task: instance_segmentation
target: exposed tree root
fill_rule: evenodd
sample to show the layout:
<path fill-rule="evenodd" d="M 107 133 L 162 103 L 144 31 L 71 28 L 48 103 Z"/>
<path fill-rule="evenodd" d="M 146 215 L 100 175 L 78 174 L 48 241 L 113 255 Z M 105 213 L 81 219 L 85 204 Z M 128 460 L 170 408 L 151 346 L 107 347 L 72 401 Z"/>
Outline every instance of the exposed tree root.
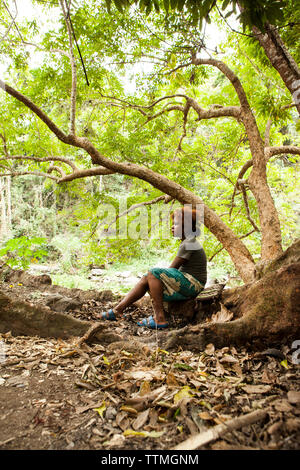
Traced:
<path fill-rule="evenodd" d="M 208 343 L 212 343 L 218 348 L 231 345 L 243 345 L 247 344 L 252 347 L 269 346 L 277 344 L 283 340 L 292 340 L 300 337 L 300 264 L 299 260 L 300 242 L 297 242 L 268 267 L 264 267 L 264 274 L 262 278 L 238 288 L 218 291 L 218 296 L 212 297 L 214 304 L 208 303 L 205 307 L 202 299 L 195 301 L 191 300 L 170 305 L 170 315 L 176 311 L 178 318 L 189 324 L 182 328 L 163 333 L 158 336 L 158 344 L 166 349 L 172 349 L 180 347 L 196 351 L 202 351 Z M 80 337 L 80 345 L 84 342 L 100 342 L 104 344 L 122 344 L 123 338 L 112 330 L 113 325 L 109 322 L 101 321 L 97 323 L 75 319 L 71 315 L 55 312 L 48 307 L 34 305 L 28 302 L 20 301 L 5 294 L 0 289 L 0 332 L 4 333 L 9 331 L 14 335 L 24 335 L 59 338 Z M 233 313 L 233 321 L 213 322 L 207 319 L 222 305 Z M 134 338 L 126 337 L 126 349 L 134 342 Z M 144 347 L 143 341 L 135 341 L 134 349 L 138 343 L 142 351 Z M 191 320 L 199 322 L 191 325 Z M 176 326 L 182 327 L 179 322 Z"/>
<path fill-rule="evenodd" d="M 209 323 L 187 326 L 179 330 L 170 332 L 161 345 L 167 349 L 172 349 L 180 346 L 193 350 L 200 351 L 204 349 L 207 344 L 212 343 L 219 348 L 231 345 L 244 345 L 248 343 L 252 346 L 268 345 L 276 344 L 280 341 L 300 337 L 300 307 L 299 303 L 300 291 L 300 263 L 295 263 L 281 268 L 264 276 L 261 280 L 223 294 L 224 305 L 232 310 L 238 318 L 233 321 L 220 323 Z"/>

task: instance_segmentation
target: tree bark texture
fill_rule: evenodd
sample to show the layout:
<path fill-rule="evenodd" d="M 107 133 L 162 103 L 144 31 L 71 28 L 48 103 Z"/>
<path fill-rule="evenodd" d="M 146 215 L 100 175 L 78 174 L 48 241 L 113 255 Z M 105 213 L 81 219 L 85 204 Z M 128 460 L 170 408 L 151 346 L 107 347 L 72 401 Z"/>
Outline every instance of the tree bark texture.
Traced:
<path fill-rule="evenodd" d="M 275 27 L 268 23 L 266 25 L 266 31 L 264 35 L 257 27 L 253 26 L 252 30 L 255 36 L 264 50 L 273 67 L 276 69 L 292 96 L 295 104 L 300 115 L 300 70 L 295 61 L 286 48 L 279 34 Z"/>

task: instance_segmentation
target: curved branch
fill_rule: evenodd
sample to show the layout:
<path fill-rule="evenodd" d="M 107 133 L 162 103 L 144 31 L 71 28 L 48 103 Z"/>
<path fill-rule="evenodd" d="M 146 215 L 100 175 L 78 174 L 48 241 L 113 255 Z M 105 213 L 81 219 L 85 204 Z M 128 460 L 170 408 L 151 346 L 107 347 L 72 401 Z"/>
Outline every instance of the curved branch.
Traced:
<path fill-rule="evenodd" d="M 300 155 L 300 147 L 294 146 L 275 146 L 271 147 L 266 147 L 265 150 L 265 154 L 267 161 L 273 156 L 275 155 L 284 154 L 295 154 Z"/>
<path fill-rule="evenodd" d="M 43 157 L 23 156 L 13 156 L 9 155 L 6 157 L 0 158 L 0 161 L 15 160 L 30 160 L 40 162 L 59 161 L 64 163 L 70 166 L 73 170 L 73 171 L 77 171 L 78 169 L 74 164 L 73 162 L 66 158 L 62 157 Z"/>
<path fill-rule="evenodd" d="M 207 110 L 203 109 L 197 102 L 197 101 L 191 98 L 188 98 L 188 101 L 191 107 L 195 110 L 198 115 L 198 120 L 215 118 L 224 117 L 233 117 L 237 119 L 241 119 L 241 108 L 237 106 L 229 106 L 223 107 L 225 106 L 214 105 Z"/>
<path fill-rule="evenodd" d="M 219 60 L 210 58 L 211 59 L 207 59 L 197 58 L 194 54 L 192 57 L 192 63 L 195 65 L 211 65 L 218 68 L 231 82 L 235 89 L 242 107 L 245 110 L 250 110 L 251 111 L 246 94 L 242 85 L 239 79 L 235 73 L 223 62 Z"/>
<path fill-rule="evenodd" d="M 197 204 L 203 204 L 204 208 L 204 223 L 209 230 L 215 235 L 224 246 L 229 253 L 236 267 L 245 282 L 253 280 L 253 276 L 255 263 L 249 251 L 234 232 L 226 225 L 218 215 L 203 202 L 201 198 L 174 181 L 170 180 L 166 177 L 148 168 L 132 163 L 116 162 L 102 155 L 87 138 L 69 135 L 65 135 L 50 119 L 47 115 L 30 100 L 23 95 L 1 81 L 0 85 L 9 94 L 22 102 L 38 116 L 61 141 L 84 150 L 90 155 L 93 164 L 97 164 L 109 170 L 144 180 L 156 188 L 182 203 Z"/>
<path fill-rule="evenodd" d="M 61 176 L 61 177 L 65 177 L 66 175 L 64 171 L 60 167 L 56 166 L 53 164 L 51 165 L 50 165 L 47 171 L 47 174 L 49 174 L 53 172 L 53 171 L 57 171 Z"/>
<path fill-rule="evenodd" d="M 95 168 L 82 170 L 78 170 L 78 169 L 72 173 L 64 176 L 60 179 L 59 178 L 58 183 L 66 182 L 71 181 L 75 179 L 83 178 L 92 176 L 103 175 L 108 175 L 113 174 L 116 172 L 103 167 L 97 167 Z"/>

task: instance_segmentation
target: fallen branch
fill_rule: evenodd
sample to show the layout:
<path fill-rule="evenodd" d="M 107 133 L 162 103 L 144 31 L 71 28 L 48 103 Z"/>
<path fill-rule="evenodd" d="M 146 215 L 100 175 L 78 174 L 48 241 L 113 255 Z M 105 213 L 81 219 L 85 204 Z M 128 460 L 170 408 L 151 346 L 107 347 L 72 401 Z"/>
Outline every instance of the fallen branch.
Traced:
<path fill-rule="evenodd" d="M 225 434 L 232 431 L 254 423 L 263 419 L 266 417 L 268 410 L 257 410 L 242 416 L 238 417 L 231 420 L 226 423 L 217 425 L 210 429 L 204 432 L 191 437 L 175 447 L 171 450 L 194 450 L 200 447 L 213 441 L 218 439 Z"/>

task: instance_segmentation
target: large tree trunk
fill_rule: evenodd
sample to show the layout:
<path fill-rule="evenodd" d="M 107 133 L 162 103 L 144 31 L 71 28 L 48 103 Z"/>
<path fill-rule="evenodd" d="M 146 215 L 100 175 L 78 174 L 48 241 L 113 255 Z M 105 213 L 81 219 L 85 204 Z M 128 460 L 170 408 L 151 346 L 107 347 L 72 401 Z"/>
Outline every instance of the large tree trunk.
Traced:
<path fill-rule="evenodd" d="M 175 348 L 179 346 L 198 351 L 203 350 L 207 344 L 212 343 L 217 347 L 222 347 L 232 345 L 238 346 L 248 344 L 254 347 L 273 345 L 283 340 L 286 341 L 299 338 L 300 332 L 300 240 L 293 245 L 267 268 L 262 278 L 250 284 L 234 289 L 223 290 L 221 303 L 235 315 L 233 321 L 218 323 L 208 322 L 185 327 L 179 330 L 170 332 L 162 343 L 164 348 Z"/>
<path fill-rule="evenodd" d="M 300 71 L 295 61 L 286 48 L 279 34 L 275 27 L 267 23 L 266 26 L 266 31 L 264 34 L 256 27 L 254 25 L 252 29 L 255 36 L 264 50 L 273 67 L 275 68 L 281 77 L 287 88 L 290 92 L 296 105 L 297 109 L 300 115 Z"/>

